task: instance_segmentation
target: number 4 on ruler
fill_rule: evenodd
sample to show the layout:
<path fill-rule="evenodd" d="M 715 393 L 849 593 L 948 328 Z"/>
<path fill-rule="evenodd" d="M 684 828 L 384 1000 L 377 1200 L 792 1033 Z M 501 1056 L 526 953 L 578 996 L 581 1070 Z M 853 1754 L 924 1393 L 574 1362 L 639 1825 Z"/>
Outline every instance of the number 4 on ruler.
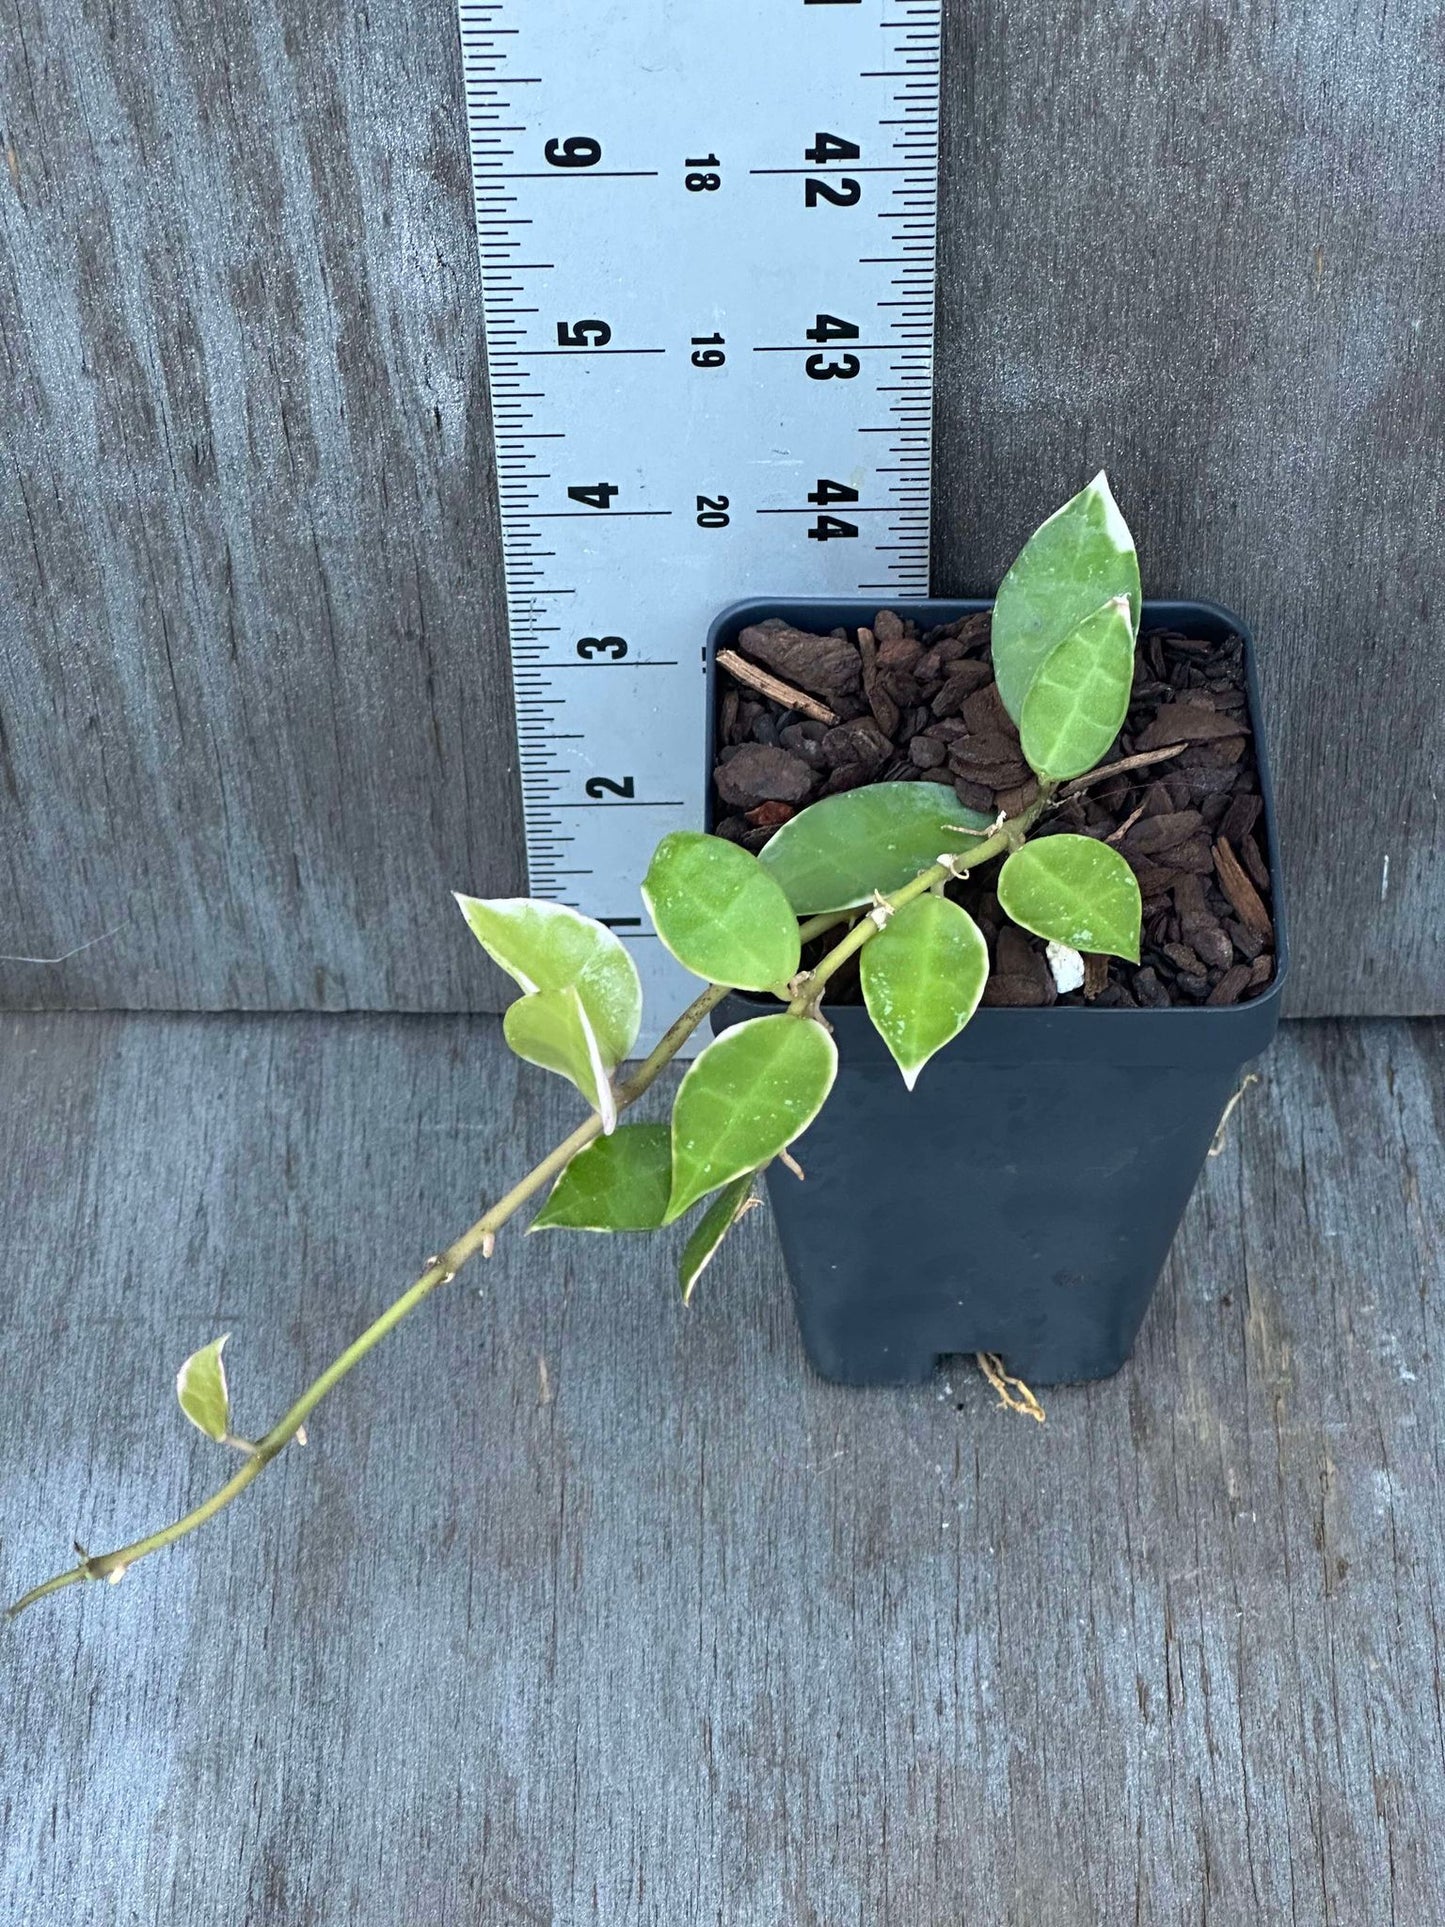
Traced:
<path fill-rule="evenodd" d="M 593 0 L 581 34 L 573 0 L 460 0 L 531 891 L 605 918 L 630 942 L 643 974 L 653 1037 L 691 992 L 641 917 L 636 890 L 660 835 L 703 822 L 705 762 L 699 644 L 722 605 L 753 595 L 864 599 L 872 608 L 927 594 L 939 0 L 733 0 L 726 37 L 677 0 Z"/>

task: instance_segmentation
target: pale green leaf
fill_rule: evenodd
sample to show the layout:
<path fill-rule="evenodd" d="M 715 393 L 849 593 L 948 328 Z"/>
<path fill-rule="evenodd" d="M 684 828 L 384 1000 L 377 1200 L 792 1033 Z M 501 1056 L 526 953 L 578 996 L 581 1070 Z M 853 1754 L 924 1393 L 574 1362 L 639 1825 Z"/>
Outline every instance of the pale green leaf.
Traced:
<path fill-rule="evenodd" d="M 786 984 L 799 968 L 800 946 L 796 916 L 779 884 L 751 853 L 719 837 L 683 830 L 664 837 L 654 853 L 641 892 L 662 943 L 683 966 L 708 981 L 748 990 L 768 990 Z"/>
<path fill-rule="evenodd" d="M 1031 840 L 1009 857 L 998 875 L 997 892 L 1001 907 L 1015 923 L 1042 937 L 1079 951 L 1114 955 L 1138 963 L 1142 908 L 1138 883 L 1127 861 L 1105 842 L 1085 836 L 1061 834 Z"/>
<path fill-rule="evenodd" d="M 760 852 L 759 861 L 779 881 L 796 915 L 805 916 L 870 903 L 875 890 L 888 895 L 946 854 L 962 855 L 982 839 L 965 832 L 992 828 L 992 818 L 961 806 L 952 788 L 938 784 L 905 782 L 868 785 L 812 804 L 781 827 Z"/>
<path fill-rule="evenodd" d="M 606 1136 L 585 1147 L 568 1163 L 529 1229 L 564 1228 L 604 1232 L 655 1230 L 663 1223 L 671 1188 L 671 1137 L 666 1123 L 620 1125 L 611 1136 Z"/>
<path fill-rule="evenodd" d="M 1135 637 L 1129 600 L 1121 594 L 1087 616 L 1042 662 L 1024 700 L 1020 720 L 1021 743 L 1028 763 L 1040 777 L 1057 781 L 1077 776 L 1098 765 L 1117 736 L 1128 709 L 1133 681 Z"/>
<path fill-rule="evenodd" d="M 709 1206 L 688 1238 L 680 1258 L 678 1275 L 684 1304 L 689 1303 L 698 1279 L 718 1250 L 724 1238 L 748 1205 L 756 1173 L 749 1171 L 725 1187 Z"/>
<path fill-rule="evenodd" d="M 230 1411 L 227 1381 L 222 1354 L 230 1334 L 226 1334 L 187 1357 L 177 1375 L 176 1392 L 183 1413 L 200 1429 L 216 1442 L 225 1442 L 230 1430 Z"/>
<path fill-rule="evenodd" d="M 1035 676 L 1045 659 L 1085 618 L 1115 596 L 1127 596 L 1136 631 L 1140 612 L 1140 575 L 1133 540 L 1101 471 L 1088 486 L 1049 518 L 1031 537 L 1000 586 L 992 617 L 991 654 L 1000 697 L 1015 722 L 1021 721 L 1024 702 Z"/>
<path fill-rule="evenodd" d="M 672 1118 L 673 1181 L 666 1221 L 672 1222 L 703 1196 L 743 1174 L 760 1168 L 796 1138 L 816 1116 L 832 1087 L 838 1057 L 832 1038 L 819 1022 L 783 1013 L 746 1021 L 723 1031 L 693 1062 L 679 1087 Z"/>
<path fill-rule="evenodd" d="M 471 928 L 490 956 L 528 993 L 576 988 L 609 1071 L 625 1060 L 636 1041 L 642 1016 L 642 991 L 635 963 L 623 942 L 605 926 L 564 905 L 530 899 L 482 900 L 458 894 L 457 901 Z"/>
<path fill-rule="evenodd" d="M 572 986 L 560 989 L 539 991 L 516 1000 L 506 1011 L 503 1022 L 504 1036 L 511 1049 L 526 1061 L 567 1077 L 602 1118 L 605 1133 L 613 1131 L 617 1116 L 609 1071 L 616 1066 L 604 1054 L 579 990 Z"/>
<path fill-rule="evenodd" d="M 863 995 L 870 1017 L 895 1059 L 910 1091 L 928 1058 L 957 1036 L 975 1012 L 988 978 L 989 960 L 985 939 L 965 909 L 948 898 L 927 894 L 899 909 L 861 952 L 860 971 Z"/>

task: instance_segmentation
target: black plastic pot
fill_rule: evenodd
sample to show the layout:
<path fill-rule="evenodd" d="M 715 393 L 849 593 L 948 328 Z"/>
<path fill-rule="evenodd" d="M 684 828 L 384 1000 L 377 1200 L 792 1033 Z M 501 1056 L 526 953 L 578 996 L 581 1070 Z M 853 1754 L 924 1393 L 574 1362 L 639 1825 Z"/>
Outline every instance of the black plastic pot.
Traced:
<path fill-rule="evenodd" d="M 1033 1386 L 1109 1376 L 1128 1358 L 1182 1214 L 1228 1100 L 1275 1032 L 1288 963 L 1274 804 L 1260 717 L 1252 638 L 1244 623 L 1213 604 L 1165 601 L 1144 604 L 1143 628 L 1174 628 L 1200 638 L 1243 636 L 1276 930 L 1276 975 L 1268 991 L 1243 1006 L 1138 1010 L 985 1008 L 928 1067 L 911 1095 L 861 1005 L 828 1007 L 841 1055 L 837 1087 L 798 1148 L 805 1183 L 775 1165 L 767 1175 L 809 1361 L 824 1378 L 859 1385 L 917 1382 L 931 1376 L 940 1355 L 993 1351 Z M 709 752 L 713 743 L 714 658 L 748 623 L 781 614 L 815 633 L 872 621 L 875 603 L 771 600 L 735 605 L 718 617 L 709 636 Z M 895 606 L 926 627 L 990 607 L 986 601 L 935 601 Z M 714 1029 L 757 1014 L 765 1000 L 738 995 L 714 1013 Z"/>

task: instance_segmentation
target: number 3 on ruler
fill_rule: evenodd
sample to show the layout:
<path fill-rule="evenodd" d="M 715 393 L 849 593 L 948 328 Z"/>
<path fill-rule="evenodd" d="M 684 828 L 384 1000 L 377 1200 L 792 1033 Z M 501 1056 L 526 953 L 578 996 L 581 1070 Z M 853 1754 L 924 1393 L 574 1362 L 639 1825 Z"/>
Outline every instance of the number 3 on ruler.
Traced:
<path fill-rule="evenodd" d="M 724 600 L 788 588 L 824 599 L 866 595 L 872 608 L 927 595 L 937 126 L 942 0 L 747 0 L 744 70 L 765 82 L 730 88 L 712 9 L 653 0 L 458 0 L 512 638 L 530 892 L 540 899 L 588 906 L 632 938 L 648 937 L 634 897 L 658 835 L 702 821 L 705 774 L 696 748 L 703 684 L 685 635 L 699 636 Z M 693 994 L 657 942 L 636 943 L 651 1011 Z"/>

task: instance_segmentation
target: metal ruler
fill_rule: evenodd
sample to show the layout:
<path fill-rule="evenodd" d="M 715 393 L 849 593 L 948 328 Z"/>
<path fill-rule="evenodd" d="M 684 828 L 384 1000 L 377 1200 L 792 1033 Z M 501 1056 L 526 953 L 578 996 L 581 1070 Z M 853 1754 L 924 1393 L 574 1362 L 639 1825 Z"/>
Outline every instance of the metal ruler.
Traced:
<path fill-rule="evenodd" d="M 636 891 L 654 844 L 667 830 L 701 825 L 704 775 L 702 641 L 722 605 L 757 594 L 914 598 L 927 596 L 941 0 L 734 0 L 722 13 L 679 0 L 459 0 L 498 475 L 531 892 L 598 915 L 635 947 L 654 1036 L 692 991 L 647 927 Z"/>

